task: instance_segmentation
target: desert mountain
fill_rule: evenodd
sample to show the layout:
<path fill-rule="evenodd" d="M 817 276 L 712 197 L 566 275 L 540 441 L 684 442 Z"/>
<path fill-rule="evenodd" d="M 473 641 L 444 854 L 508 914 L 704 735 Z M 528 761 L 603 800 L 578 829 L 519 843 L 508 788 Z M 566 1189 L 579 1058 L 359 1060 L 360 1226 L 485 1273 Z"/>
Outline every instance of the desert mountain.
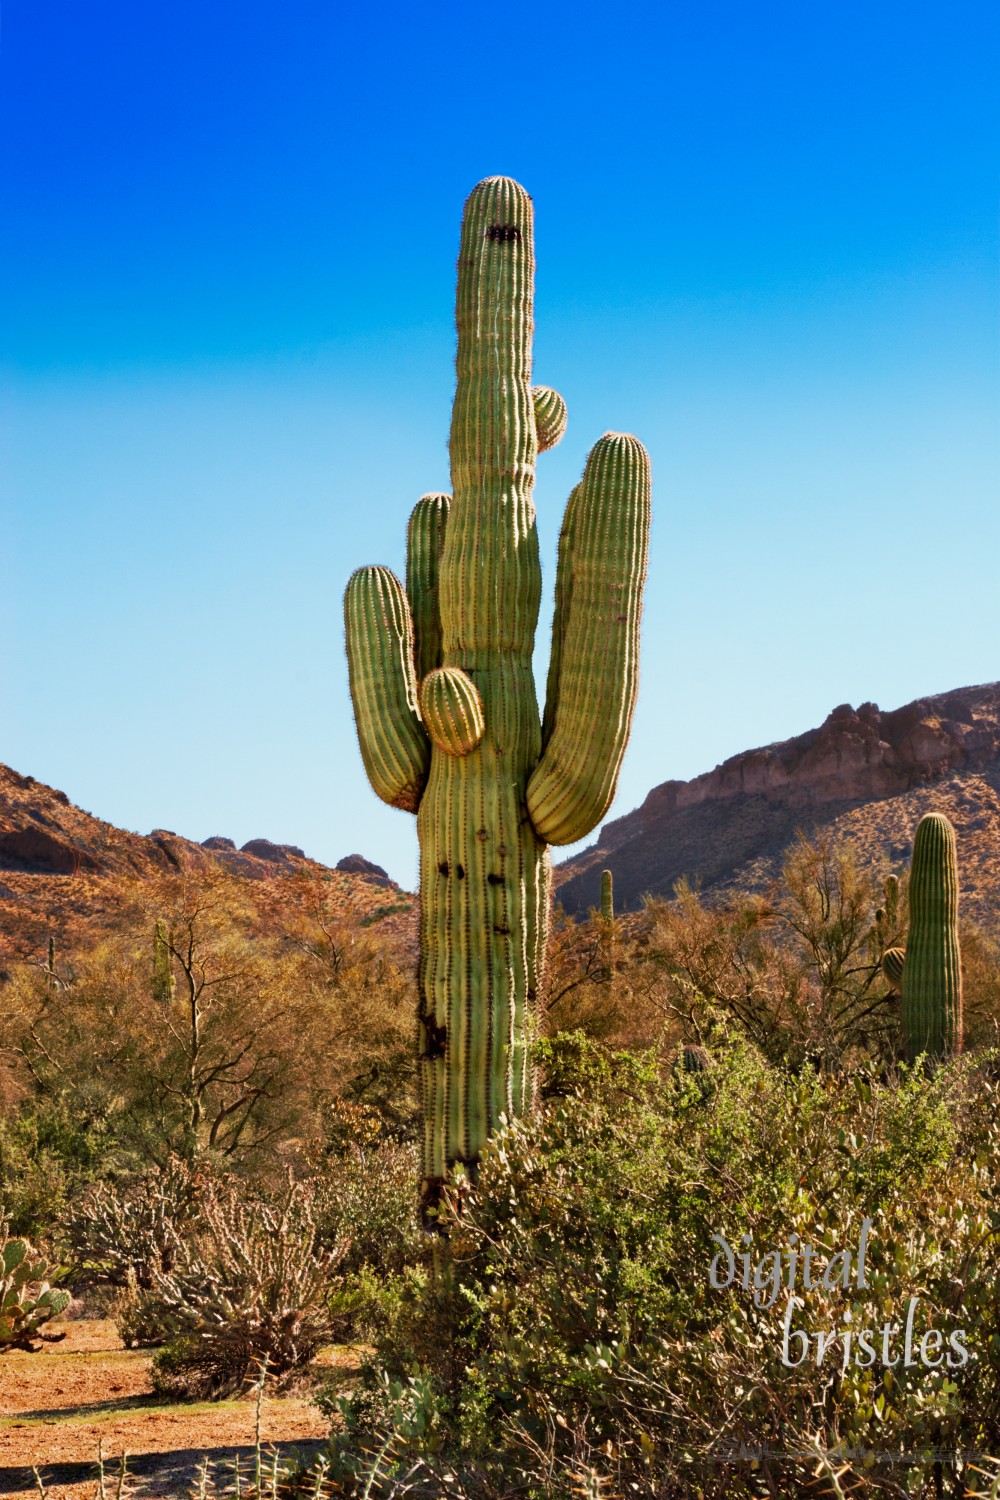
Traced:
<path fill-rule="evenodd" d="M 939 694 L 884 713 L 873 703 L 835 707 L 822 726 L 788 740 L 741 753 L 692 781 L 666 781 L 652 790 L 638 809 L 604 826 L 598 842 L 557 868 L 558 897 L 569 912 L 580 913 L 599 903 L 600 870 L 613 870 L 617 906 L 635 909 L 645 893 L 669 896 L 677 879 L 687 877 L 709 895 L 736 888 L 764 891 L 779 872 L 783 856 L 799 829 L 809 835 L 822 830 L 850 839 L 864 862 L 887 858 L 897 870 L 908 861 L 915 824 L 929 809 L 946 812 L 958 833 L 964 915 L 985 928 L 1000 929 L 1000 682 Z"/>
<path fill-rule="evenodd" d="M 232 839 L 216 835 L 198 843 L 162 828 L 144 836 L 119 829 L 72 804 L 66 794 L 0 764 L 0 959 L 37 958 L 45 953 L 51 936 L 61 949 L 85 942 L 113 925 L 123 881 L 151 879 L 160 875 L 223 869 L 239 880 L 257 912 L 280 921 L 282 911 L 308 903 L 310 888 L 316 881 L 333 882 L 345 904 L 362 921 L 384 923 L 406 941 L 412 924 L 413 898 L 400 890 L 379 867 L 356 854 L 345 857 L 334 870 L 306 857 L 301 849 L 258 837 L 237 848 Z"/>

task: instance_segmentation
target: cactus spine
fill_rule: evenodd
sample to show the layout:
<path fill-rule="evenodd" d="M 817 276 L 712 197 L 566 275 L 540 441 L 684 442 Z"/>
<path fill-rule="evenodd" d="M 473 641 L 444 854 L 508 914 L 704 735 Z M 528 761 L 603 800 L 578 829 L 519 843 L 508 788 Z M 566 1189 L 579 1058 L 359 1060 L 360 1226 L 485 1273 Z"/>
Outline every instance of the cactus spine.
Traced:
<path fill-rule="evenodd" d="M 531 385 L 534 256 L 532 203 L 524 189 L 508 178 L 489 178 L 472 190 L 463 214 L 457 288 L 457 382 L 450 437 L 453 496 L 427 495 L 418 502 L 408 529 L 406 591 L 386 568 L 362 568 L 348 581 L 345 612 L 351 688 L 362 755 L 374 790 L 391 805 L 418 812 L 421 904 L 419 1047 L 424 1130 L 422 1200 L 426 1225 L 432 1227 L 442 1190 L 460 1162 L 473 1177 L 483 1144 L 502 1118 L 529 1110 L 534 1092 L 527 1052 L 529 1017 L 540 986 L 550 895 L 549 843 L 573 843 L 600 822 L 612 799 L 630 727 L 637 683 L 638 626 L 648 546 L 649 460 L 635 437 L 609 432 L 597 443 L 569 503 L 560 540 L 552 655 L 544 722 L 540 722 L 531 663 L 541 584 L 532 493 L 536 453 L 558 441 L 566 425 L 565 405 L 555 391 Z"/>
<path fill-rule="evenodd" d="M 610 870 L 606 869 L 601 872 L 601 915 L 605 922 L 614 922 L 613 875 Z"/>
<path fill-rule="evenodd" d="M 944 814 L 929 813 L 922 818 L 916 830 L 911 864 L 909 894 L 910 921 L 902 977 L 902 1017 L 906 1052 L 910 1060 L 923 1052 L 938 1060 L 960 1053 L 962 1046 L 962 981 L 957 917 L 959 892 L 955 830 Z"/>

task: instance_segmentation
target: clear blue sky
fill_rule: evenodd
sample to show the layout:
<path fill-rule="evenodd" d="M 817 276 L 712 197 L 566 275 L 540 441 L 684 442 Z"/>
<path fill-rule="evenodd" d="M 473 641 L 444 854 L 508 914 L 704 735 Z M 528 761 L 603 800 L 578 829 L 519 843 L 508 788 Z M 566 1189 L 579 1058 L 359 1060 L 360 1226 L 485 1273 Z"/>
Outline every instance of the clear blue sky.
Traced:
<path fill-rule="evenodd" d="M 347 575 L 364 561 L 402 567 L 405 518 L 420 492 L 448 486 L 446 445 L 453 380 L 453 275 L 461 203 L 472 184 L 492 172 L 517 176 L 535 197 L 538 251 L 536 378 L 561 389 L 571 409 L 568 438 L 541 461 L 536 495 L 547 582 L 538 660 L 543 679 L 555 543 L 563 504 L 591 444 L 606 428 L 637 432 L 653 455 L 655 508 L 638 717 L 613 814 L 629 810 L 661 779 L 696 775 L 736 751 L 805 730 L 843 700 L 895 706 L 921 694 L 1000 677 L 1000 532 L 998 218 L 1000 12 L 994 2 L 575 5 L 256 3 L 44 0 L 5 8 L 0 54 L 0 347 L 2 542 L 0 760 L 62 788 L 82 806 L 128 828 L 294 842 L 327 862 L 359 849 L 410 886 L 417 868 L 414 823 L 368 791 L 353 735 L 342 646 L 341 597 Z"/>

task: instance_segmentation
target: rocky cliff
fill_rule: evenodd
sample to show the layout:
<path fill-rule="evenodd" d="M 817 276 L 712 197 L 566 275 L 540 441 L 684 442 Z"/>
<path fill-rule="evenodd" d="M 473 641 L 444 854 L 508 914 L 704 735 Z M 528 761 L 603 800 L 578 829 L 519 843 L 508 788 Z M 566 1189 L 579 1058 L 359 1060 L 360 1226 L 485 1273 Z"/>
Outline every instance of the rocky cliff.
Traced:
<path fill-rule="evenodd" d="M 599 871 L 606 867 L 614 871 L 616 899 L 621 907 L 637 906 L 645 893 L 668 895 L 683 876 L 710 892 L 737 886 L 761 889 L 777 874 L 783 854 L 799 829 L 809 834 L 823 827 L 852 838 L 864 858 L 886 857 L 897 866 L 908 858 L 913 828 L 921 813 L 933 807 L 948 813 L 958 829 L 967 914 L 994 928 L 1000 919 L 1000 682 L 936 695 L 885 713 L 872 703 L 837 706 L 821 726 L 794 738 L 740 754 L 689 782 L 666 781 L 651 791 L 640 808 L 606 825 L 597 843 L 557 868 L 558 895 L 568 911 L 581 912 L 599 901 Z"/>

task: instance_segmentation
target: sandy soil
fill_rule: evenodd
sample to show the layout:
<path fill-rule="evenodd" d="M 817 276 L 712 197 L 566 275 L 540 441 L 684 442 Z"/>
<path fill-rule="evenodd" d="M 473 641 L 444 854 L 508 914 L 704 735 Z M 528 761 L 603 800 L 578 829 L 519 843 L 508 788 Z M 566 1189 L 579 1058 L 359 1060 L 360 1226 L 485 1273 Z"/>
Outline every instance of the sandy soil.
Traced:
<path fill-rule="evenodd" d="M 52 1500 L 90 1500 L 95 1492 L 95 1465 L 99 1444 L 110 1473 L 116 1473 L 122 1452 L 129 1454 L 128 1471 L 142 1478 L 129 1492 L 136 1496 L 183 1497 L 204 1454 L 214 1468 L 240 1453 L 247 1471 L 254 1444 L 255 1404 L 252 1400 L 168 1405 L 152 1393 L 150 1352 L 125 1350 L 110 1320 L 83 1320 L 60 1325 L 67 1338 L 34 1354 L 15 1352 L 0 1357 L 0 1495 L 38 1490 L 30 1466 L 38 1466 Z M 309 1453 L 319 1449 L 329 1424 L 306 1396 L 265 1397 L 262 1408 L 261 1432 L 263 1443 L 286 1453 L 296 1446 Z M 335 1350 L 320 1362 L 349 1372 L 354 1362 L 351 1350 Z"/>

